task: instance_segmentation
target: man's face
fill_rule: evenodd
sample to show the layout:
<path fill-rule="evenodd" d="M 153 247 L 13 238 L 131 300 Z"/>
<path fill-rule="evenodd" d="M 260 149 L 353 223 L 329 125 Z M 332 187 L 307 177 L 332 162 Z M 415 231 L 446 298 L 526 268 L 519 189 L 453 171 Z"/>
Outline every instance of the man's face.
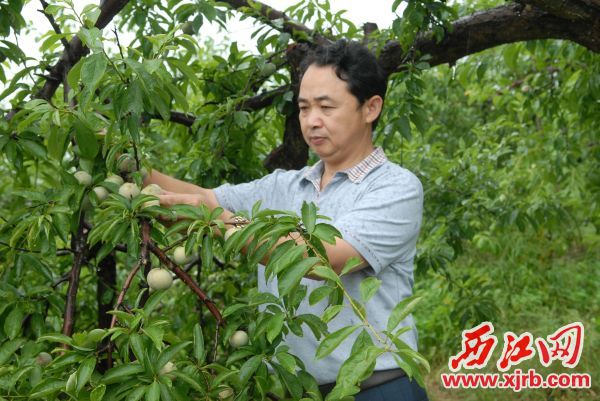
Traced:
<path fill-rule="evenodd" d="M 300 111 L 299 116 L 303 137 L 312 150 L 323 160 L 327 162 L 338 164 L 355 159 L 360 152 L 371 149 L 371 123 L 378 116 L 381 106 L 374 111 L 371 104 L 373 98 L 360 105 L 356 97 L 349 92 L 346 82 L 338 78 L 333 67 L 311 65 L 304 74 L 300 87 L 298 102 Z"/>

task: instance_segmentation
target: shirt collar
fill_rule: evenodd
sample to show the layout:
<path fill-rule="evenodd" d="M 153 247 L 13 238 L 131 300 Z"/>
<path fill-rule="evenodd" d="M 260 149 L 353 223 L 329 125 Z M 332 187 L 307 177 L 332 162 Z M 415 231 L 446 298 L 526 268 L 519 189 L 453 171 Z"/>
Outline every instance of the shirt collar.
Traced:
<path fill-rule="evenodd" d="M 388 160 L 382 148 L 377 146 L 373 151 L 373 152 L 360 162 L 352 167 L 339 172 L 345 173 L 350 181 L 356 184 L 362 182 L 367 175 L 373 170 Z M 316 164 L 309 168 L 305 173 L 303 177 L 314 184 L 316 188 L 320 188 L 320 183 L 323 171 L 324 165 L 322 160 L 319 160 Z"/>

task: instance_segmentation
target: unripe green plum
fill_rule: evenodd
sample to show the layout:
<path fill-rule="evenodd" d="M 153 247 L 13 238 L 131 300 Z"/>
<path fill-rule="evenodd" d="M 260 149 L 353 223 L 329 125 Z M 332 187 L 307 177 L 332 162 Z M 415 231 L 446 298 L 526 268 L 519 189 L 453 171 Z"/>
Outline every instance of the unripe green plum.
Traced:
<path fill-rule="evenodd" d="M 93 188 L 93 191 L 97 197 L 99 201 L 101 201 L 105 200 L 108 196 L 109 193 L 107 189 L 101 186 L 97 186 Z"/>
<path fill-rule="evenodd" d="M 92 184 L 92 177 L 88 172 L 80 170 L 81 171 L 76 171 L 74 174 L 75 179 L 77 180 L 79 184 L 84 186 L 88 186 Z"/>
<path fill-rule="evenodd" d="M 134 158 L 130 155 L 128 154 L 124 154 L 119 157 L 117 164 L 117 166 L 120 172 L 125 173 L 130 173 L 136 170 L 136 162 Z"/>
<path fill-rule="evenodd" d="M 261 67 L 260 72 L 261 76 L 266 77 L 272 75 L 276 70 L 276 66 L 272 63 L 267 63 L 262 66 Z"/>
<path fill-rule="evenodd" d="M 193 35 L 196 33 L 192 22 L 191 21 L 187 21 L 189 22 L 185 22 L 182 26 L 181 29 L 183 33 L 189 35 Z"/>
<path fill-rule="evenodd" d="M 155 290 L 164 290 L 170 288 L 173 282 L 173 278 L 170 272 L 164 269 L 160 268 L 155 268 L 150 270 L 148 274 L 146 279 L 150 289 Z"/>
<path fill-rule="evenodd" d="M 156 184 L 149 184 L 148 186 L 144 187 L 141 191 L 142 194 L 149 195 L 157 196 L 161 194 L 162 190 L 160 186 Z M 153 200 L 147 201 L 143 203 L 142 208 L 146 208 L 152 206 L 160 206 L 160 200 L 157 199 Z"/>
<path fill-rule="evenodd" d="M 77 381 L 77 371 L 76 371 L 71 374 L 67 380 L 65 387 L 66 391 L 70 393 L 74 393 L 76 389 Z"/>
<path fill-rule="evenodd" d="M 230 344 L 232 347 L 237 348 L 247 345 L 249 340 L 248 336 L 246 332 L 242 330 L 237 330 L 239 331 L 234 332 L 230 338 L 229 340 Z"/>
<path fill-rule="evenodd" d="M 45 352 L 41 352 L 37 355 L 36 359 L 36 363 L 40 366 L 44 367 L 51 363 L 53 359 L 51 355 L 49 353 Z"/>
<path fill-rule="evenodd" d="M 162 193 L 162 189 L 159 185 L 155 184 L 149 184 L 141 190 L 142 195 L 143 194 L 152 195 L 156 196 L 161 194 Z"/>
<path fill-rule="evenodd" d="M 138 186 L 136 184 L 132 183 L 124 183 L 119 189 L 118 193 L 124 197 L 130 199 L 134 198 L 140 194 L 140 190 Z"/>
<path fill-rule="evenodd" d="M 123 185 L 124 181 L 122 177 L 118 175 L 112 174 L 108 176 L 107 177 L 105 180 L 107 182 L 113 183 L 120 186 Z"/>
<path fill-rule="evenodd" d="M 176 247 L 173 254 L 173 258 L 174 262 L 180 265 L 185 264 L 191 261 L 192 257 L 186 255 L 184 246 L 178 246 L 180 247 Z"/>
<path fill-rule="evenodd" d="M 162 375 L 167 375 L 177 369 L 175 364 L 169 361 L 160 369 L 159 374 Z"/>
<path fill-rule="evenodd" d="M 234 394 L 233 389 L 232 389 L 228 387 L 220 391 L 218 394 L 219 399 L 223 401 L 229 401 L 233 400 L 233 396 Z"/>

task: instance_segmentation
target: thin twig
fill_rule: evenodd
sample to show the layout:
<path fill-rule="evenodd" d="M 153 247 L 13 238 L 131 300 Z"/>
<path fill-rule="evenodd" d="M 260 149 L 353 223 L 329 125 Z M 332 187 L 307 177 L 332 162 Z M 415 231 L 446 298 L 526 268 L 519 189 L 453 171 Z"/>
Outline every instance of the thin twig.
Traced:
<path fill-rule="evenodd" d="M 120 54 L 123 60 L 125 60 L 125 57 L 123 53 L 122 48 L 119 37 L 118 32 L 115 25 L 115 28 L 114 26 L 113 31 L 115 35 L 119 51 Z"/>
<path fill-rule="evenodd" d="M 57 23 L 56 22 L 53 16 L 45 11 L 45 9 L 50 5 L 44 0 L 39 0 L 42 5 L 43 9 L 38 11 L 45 15 L 48 20 L 56 33 L 61 36 L 60 40 L 64 47 L 67 52 L 69 51 L 70 47 L 69 43 L 63 35 L 61 30 Z"/>
<path fill-rule="evenodd" d="M 139 259 L 128 275 L 120 292 L 115 305 L 114 310 L 118 310 L 122 306 L 125 296 L 141 266 L 146 265 L 148 261 L 148 247 L 150 240 L 150 225 L 148 221 L 144 220 L 142 222 L 142 244 Z M 113 344 L 111 341 L 108 347 L 108 367 L 111 368 L 113 364 L 112 361 L 112 356 Z M 112 329 L 116 324 L 117 316 L 116 314 L 112 317 L 109 329 Z"/>
<path fill-rule="evenodd" d="M 81 213 L 77 233 L 71 238 L 71 246 L 74 252 L 73 265 L 70 272 L 69 281 L 69 288 L 68 286 L 65 308 L 62 334 L 70 337 L 73 333 L 75 316 L 76 302 L 76 298 L 79 286 L 79 281 L 82 265 L 84 264 L 87 252 L 87 232 L 85 229 L 83 222 L 83 213 Z M 62 346 L 66 349 L 68 347 L 66 344 Z"/>

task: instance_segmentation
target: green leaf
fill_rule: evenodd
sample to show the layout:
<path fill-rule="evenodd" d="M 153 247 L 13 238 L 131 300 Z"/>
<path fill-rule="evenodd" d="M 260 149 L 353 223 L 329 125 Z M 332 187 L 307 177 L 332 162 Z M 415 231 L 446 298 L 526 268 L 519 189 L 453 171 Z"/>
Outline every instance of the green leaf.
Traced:
<path fill-rule="evenodd" d="M 106 385 L 102 384 L 94 388 L 90 394 L 90 401 L 101 401 L 103 398 L 106 391 Z"/>
<path fill-rule="evenodd" d="M 405 116 L 400 116 L 397 121 L 398 127 L 402 136 L 403 137 L 408 140 L 411 140 L 412 136 L 411 128 L 410 123 L 407 117 Z"/>
<path fill-rule="evenodd" d="M 304 202 L 301 209 L 302 219 L 303 223 L 309 235 L 312 234 L 315 228 L 316 219 L 317 211 L 316 205 L 312 202 Z"/>
<path fill-rule="evenodd" d="M 246 361 L 241 367 L 239 377 L 239 381 L 241 385 L 245 385 L 262 363 L 262 355 L 256 355 Z"/>
<path fill-rule="evenodd" d="M 20 140 L 20 144 L 27 153 L 34 158 L 47 159 L 47 151 L 45 147 L 39 143 L 35 141 L 27 140 Z"/>
<path fill-rule="evenodd" d="M 160 390 L 161 397 L 160 398 L 161 401 L 172 401 L 173 399 L 173 394 L 171 389 L 172 388 L 166 385 L 163 381 L 159 382 Z"/>
<path fill-rule="evenodd" d="M 340 232 L 333 226 L 325 223 L 318 223 L 315 227 L 313 234 L 316 237 L 322 240 L 331 244 L 336 244 L 336 237 L 341 238 L 342 236 Z"/>
<path fill-rule="evenodd" d="M 236 304 L 228 306 L 225 310 L 224 310 L 222 315 L 225 318 L 243 309 L 248 308 L 248 305 L 244 304 Z"/>
<path fill-rule="evenodd" d="M 27 340 L 23 338 L 16 338 L 18 339 L 11 340 L 4 342 L 0 348 L 0 366 L 3 366 L 16 352 Z"/>
<path fill-rule="evenodd" d="M 166 293 L 165 291 L 157 291 L 153 293 L 152 293 L 146 302 L 144 306 L 144 311 L 146 315 L 150 315 L 152 312 L 159 304 L 162 300 Z"/>
<path fill-rule="evenodd" d="M 281 333 L 283 326 L 285 318 L 285 313 L 280 313 L 271 317 L 268 324 L 267 331 L 267 339 L 269 343 L 273 343 L 274 339 Z"/>
<path fill-rule="evenodd" d="M 206 356 L 205 351 L 204 339 L 201 327 L 199 323 L 196 323 L 193 330 L 194 357 L 201 365 L 204 361 Z"/>
<path fill-rule="evenodd" d="M 19 304 L 15 304 L 11 312 L 9 313 L 4 322 L 4 331 L 7 336 L 12 340 L 19 335 L 22 329 L 24 314 Z"/>
<path fill-rule="evenodd" d="M 348 259 L 345 264 L 340 274 L 340 276 L 342 276 L 348 273 L 356 267 L 360 265 L 362 261 L 357 257 L 353 257 L 349 259 Z"/>
<path fill-rule="evenodd" d="M 399 304 L 395 306 L 391 313 L 389 319 L 388 317 L 387 331 L 392 332 L 404 318 L 406 318 L 414 309 L 421 299 L 421 297 L 413 296 L 403 300 Z"/>
<path fill-rule="evenodd" d="M 76 118 L 73 123 L 73 127 L 75 131 L 75 138 L 78 146 L 82 157 L 88 159 L 94 159 L 97 154 L 99 150 L 99 145 L 94 132 L 86 123 Z"/>
<path fill-rule="evenodd" d="M 360 291 L 362 302 L 366 303 L 373 297 L 379 288 L 382 282 L 375 277 L 368 277 L 361 282 L 360 287 Z"/>
<path fill-rule="evenodd" d="M 323 285 L 325 286 L 318 287 L 311 292 L 309 296 L 309 303 L 311 306 L 316 304 L 322 300 L 326 297 L 330 295 L 334 288 L 330 287 L 331 286 Z"/>
<path fill-rule="evenodd" d="M 107 60 L 105 56 L 101 53 L 97 53 L 89 56 L 85 59 L 81 68 L 81 79 L 84 84 L 89 92 L 92 93 L 102 78 L 106 70 L 107 66 Z"/>
<path fill-rule="evenodd" d="M 338 275 L 329 267 L 325 266 L 317 266 L 312 269 L 311 273 L 321 278 L 331 280 L 337 283 L 340 283 L 340 279 Z"/>
<path fill-rule="evenodd" d="M 96 357 L 87 357 L 80 366 L 77 371 L 77 383 L 76 392 L 80 392 L 90 379 L 95 368 L 96 364 Z"/>
<path fill-rule="evenodd" d="M 122 112 L 123 115 L 130 112 L 136 115 L 140 115 L 144 111 L 144 107 L 143 103 L 144 95 L 142 85 L 139 79 L 137 78 L 132 80 L 126 90 L 125 96 L 125 100 L 126 108 Z"/>
<path fill-rule="evenodd" d="M 33 388 L 29 398 L 43 398 L 47 400 L 50 399 L 49 395 L 62 389 L 65 387 L 66 381 L 52 378 L 49 378 L 39 384 Z"/>
<path fill-rule="evenodd" d="M 319 345 L 316 352 L 316 360 L 321 359 L 325 357 L 335 350 L 343 341 L 357 329 L 361 325 L 356 325 L 352 326 L 344 327 L 328 335 Z"/>
<path fill-rule="evenodd" d="M 301 261 L 290 266 L 278 277 L 278 284 L 279 294 L 281 297 L 286 295 L 296 287 L 300 281 L 310 269 L 313 266 L 321 260 L 315 257 L 311 257 L 301 260 Z"/>
<path fill-rule="evenodd" d="M 306 324 L 310 328 L 314 335 L 318 340 L 327 333 L 327 324 L 323 322 L 323 320 L 312 314 L 303 314 L 296 317 L 297 320 L 302 322 Z"/>
<path fill-rule="evenodd" d="M 156 365 L 158 370 L 164 366 L 168 362 L 179 352 L 181 351 L 191 344 L 192 344 L 192 341 L 187 341 L 182 343 L 174 345 L 169 346 L 162 351 L 159 356 Z"/>
<path fill-rule="evenodd" d="M 345 307 L 344 305 L 330 305 L 324 312 L 322 316 L 322 320 L 325 322 L 329 322 L 330 321 L 340 313 Z"/>
<path fill-rule="evenodd" d="M 144 365 L 144 346 L 141 335 L 134 333 L 129 336 L 129 343 L 130 347 L 134 354 L 136 359 L 140 363 L 146 368 Z"/>
<path fill-rule="evenodd" d="M 274 369 L 275 370 L 293 398 L 294 399 L 300 399 L 302 396 L 302 386 L 298 379 L 297 375 L 292 374 L 280 365 L 276 363 L 272 362 L 271 364 Z"/>
<path fill-rule="evenodd" d="M 63 129 L 59 129 L 53 126 L 50 130 L 50 134 L 47 143 L 48 148 L 48 152 L 51 158 L 61 161 L 65 153 L 67 145 L 67 140 L 69 136 L 67 131 Z"/>
<path fill-rule="evenodd" d="M 375 366 L 376 361 L 379 356 L 386 351 L 375 346 L 366 346 L 350 354 L 349 358 L 341 365 L 336 381 L 336 386 L 328 399 L 336 399 L 342 395 L 349 395 L 353 393 L 355 386 L 371 374 Z M 344 392 L 343 389 L 350 390 L 350 392 Z"/>
<path fill-rule="evenodd" d="M 113 368 L 107 371 L 104 375 L 100 381 L 101 383 L 108 384 L 116 383 L 122 381 L 129 376 L 137 375 L 144 372 L 144 368 L 138 363 L 131 363 L 129 364 L 121 365 Z"/>
<path fill-rule="evenodd" d="M 145 385 L 143 386 L 137 387 L 131 390 L 128 395 L 126 399 L 126 401 L 137 401 L 141 399 L 144 395 L 149 386 L 150 385 Z"/>
<path fill-rule="evenodd" d="M 148 401 L 160 401 L 160 386 L 158 382 L 154 381 L 151 385 L 147 387 L 145 395 L 145 400 Z"/>
<path fill-rule="evenodd" d="M 170 375 L 174 376 L 175 378 L 180 379 L 184 381 L 193 388 L 197 391 L 203 396 L 205 396 L 207 390 L 201 386 L 202 384 L 206 385 L 204 381 L 198 379 L 198 377 L 194 377 L 184 372 L 175 370 L 177 371 L 171 371 Z"/>

